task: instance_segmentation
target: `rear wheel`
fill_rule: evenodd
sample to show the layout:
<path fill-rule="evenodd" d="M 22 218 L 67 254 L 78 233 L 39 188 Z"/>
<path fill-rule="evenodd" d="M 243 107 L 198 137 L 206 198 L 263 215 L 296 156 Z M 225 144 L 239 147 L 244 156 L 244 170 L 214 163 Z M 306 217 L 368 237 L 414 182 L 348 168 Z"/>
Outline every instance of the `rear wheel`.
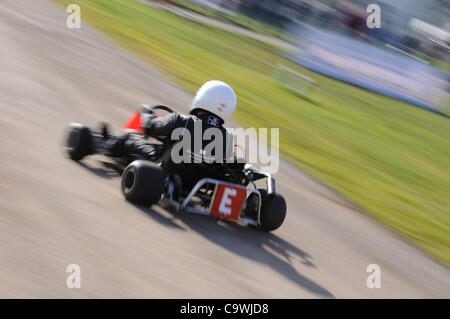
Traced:
<path fill-rule="evenodd" d="M 89 128 L 80 124 L 76 123 L 71 123 L 69 126 L 69 132 L 67 140 L 67 144 L 66 146 L 69 157 L 73 160 L 78 161 L 84 157 L 88 155 L 93 153 L 92 150 L 93 146 L 92 145 L 92 135 Z"/>
<path fill-rule="evenodd" d="M 268 195 L 267 190 L 263 189 L 258 189 L 259 193 L 260 191 L 262 201 L 260 215 L 260 229 L 267 232 L 272 231 L 280 227 L 285 219 L 286 213 L 287 208 L 285 200 L 281 195 L 277 194 Z"/>
<path fill-rule="evenodd" d="M 129 164 L 124 171 L 122 175 L 122 180 L 121 184 L 122 192 L 127 200 L 134 203 L 149 205 L 157 203 L 161 197 L 164 190 L 164 174 L 162 168 L 151 162 L 143 160 L 136 160 Z"/>

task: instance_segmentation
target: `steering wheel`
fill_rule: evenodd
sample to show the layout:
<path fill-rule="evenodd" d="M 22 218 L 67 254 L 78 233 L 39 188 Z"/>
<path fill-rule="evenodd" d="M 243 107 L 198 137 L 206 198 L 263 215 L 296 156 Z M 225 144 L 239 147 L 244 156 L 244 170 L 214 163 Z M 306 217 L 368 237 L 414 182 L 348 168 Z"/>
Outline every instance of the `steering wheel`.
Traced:
<path fill-rule="evenodd" d="M 150 113 L 154 113 L 156 115 L 158 114 L 154 111 L 157 110 L 161 110 L 165 111 L 169 113 L 174 113 L 174 110 L 173 110 L 169 107 L 165 105 L 160 105 L 148 106 L 144 105 L 144 106 L 148 111 Z"/>

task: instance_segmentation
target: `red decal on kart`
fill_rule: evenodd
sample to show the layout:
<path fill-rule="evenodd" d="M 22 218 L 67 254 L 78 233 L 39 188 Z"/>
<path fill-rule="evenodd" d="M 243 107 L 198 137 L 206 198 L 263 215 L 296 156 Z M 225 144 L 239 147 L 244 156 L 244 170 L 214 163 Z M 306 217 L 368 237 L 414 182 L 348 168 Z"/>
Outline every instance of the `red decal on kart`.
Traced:
<path fill-rule="evenodd" d="M 210 214 L 217 217 L 227 219 L 236 220 L 239 218 L 246 196 L 246 190 L 245 188 L 228 184 L 223 184 L 221 183 L 217 185 L 217 189 L 213 204 L 212 205 Z"/>
<path fill-rule="evenodd" d="M 142 126 L 143 128 L 141 117 L 139 112 L 135 111 L 129 118 L 125 124 L 124 124 L 123 128 L 136 130 L 137 131 L 141 133 L 143 133 Z"/>

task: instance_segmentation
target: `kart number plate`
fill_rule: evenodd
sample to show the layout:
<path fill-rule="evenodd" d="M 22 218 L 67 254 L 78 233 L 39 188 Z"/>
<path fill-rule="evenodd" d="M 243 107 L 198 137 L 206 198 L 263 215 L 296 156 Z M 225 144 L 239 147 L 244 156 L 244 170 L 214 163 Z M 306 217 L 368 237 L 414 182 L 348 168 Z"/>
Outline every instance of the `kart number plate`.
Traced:
<path fill-rule="evenodd" d="M 246 188 L 235 185 L 232 185 L 224 183 L 219 183 L 217 186 L 216 192 L 211 208 L 211 216 L 215 216 L 221 218 L 235 220 L 239 219 L 240 215 L 246 196 Z"/>

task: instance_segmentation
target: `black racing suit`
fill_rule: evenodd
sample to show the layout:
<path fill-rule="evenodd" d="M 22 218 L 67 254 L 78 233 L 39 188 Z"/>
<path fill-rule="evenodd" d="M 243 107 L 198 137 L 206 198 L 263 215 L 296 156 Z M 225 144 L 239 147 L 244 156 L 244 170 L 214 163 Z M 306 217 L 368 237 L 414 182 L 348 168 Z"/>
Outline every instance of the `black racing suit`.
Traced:
<path fill-rule="evenodd" d="M 174 145 L 178 143 L 182 143 L 184 139 L 190 139 L 190 147 L 180 148 L 179 156 L 184 160 L 175 164 L 172 160 L 165 161 L 166 169 L 169 169 L 171 173 L 178 173 L 182 180 L 183 186 L 191 186 L 202 177 L 220 178 L 217 167 L 224 164 L 228 158 L 233 156 L 233 137 L 223 126 L 221 120 L 210 113 L 206 112 L 201 112 L 197 115 L 186 115 L 179 113 L 172 113 L 163 117 L 157 117 L 151 112 L 144 108 L 141 112 L 141 118 L 143 126 L 143 134 L 135 132 L 128 133 L 124 136 L 122 150 L 128 154 L 136 154 L 144 158 L 153 159 L 156 151 L 155 145 L 151 143 L 147 140 L 147 136 L 163 138 Z M 205 154 L 205 147 L 217 138 L 221 139 L 217 145 L 221 147 L 221 151 L 217 148 L 210 153 Z M 217 134 L 209 137 L 204 138 L 208 129 Z"/>

